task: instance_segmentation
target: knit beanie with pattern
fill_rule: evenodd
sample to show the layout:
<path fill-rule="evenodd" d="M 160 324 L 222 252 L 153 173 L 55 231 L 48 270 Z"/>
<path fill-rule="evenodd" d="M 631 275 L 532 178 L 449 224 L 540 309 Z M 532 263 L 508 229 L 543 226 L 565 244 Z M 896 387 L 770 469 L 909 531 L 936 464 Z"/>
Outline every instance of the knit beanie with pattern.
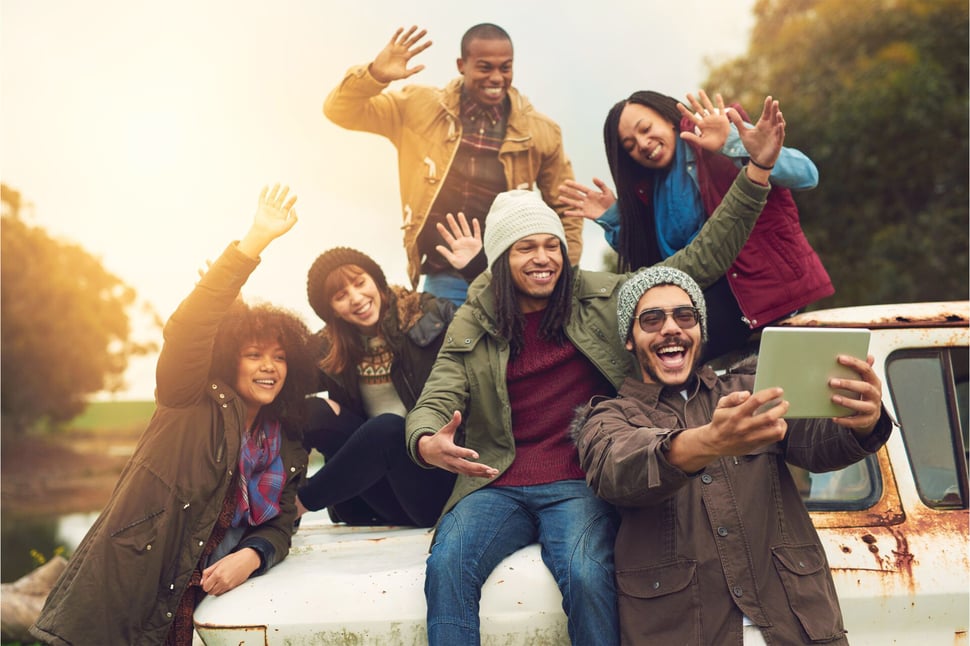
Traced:
<path fill-rule="evenodd" d="M 706 306 L 702 290 L 689 274 L 674 268 L 660 265 L 656 265 L 641 270 L 628 279 L 619 289 L 617 299 L 617 316 L 620 338 L 625 341 L 629 336 L 636 307 L 645 292 L 654 287 L 662 285 L 674 285 L 684 290 L 700 313 L 701 335 L 703 341 L 708 341 Z"/>
<path fill-rule="evenodd" d="M 562 243 L 564 259 L 567 253 L 565 232 L 559 215 L 543 202 L 540 195 L 532 191 L 517 189 L 497 194 L 486 217 L 483 245 L 489 268 L 502 253 L 520 239 L 537 234 L 556 235 Z"/>
<path fill-rule="evenodd" d="M 328 298 L 324 298 L 324 285 L 327 278 L 333 271 L 344 265 L 356 265 L 370 275 L 381 292 L 387 292 L 387 284 L 385 276 L 379 265 L 372 259 L 364 253 L 348 247 L 335 247 L 318 256 L 308 271 L 307 286 L 307 295 L 310 306 L 321 319 L 327 323 L 331 323 L 334 315 Z"/>

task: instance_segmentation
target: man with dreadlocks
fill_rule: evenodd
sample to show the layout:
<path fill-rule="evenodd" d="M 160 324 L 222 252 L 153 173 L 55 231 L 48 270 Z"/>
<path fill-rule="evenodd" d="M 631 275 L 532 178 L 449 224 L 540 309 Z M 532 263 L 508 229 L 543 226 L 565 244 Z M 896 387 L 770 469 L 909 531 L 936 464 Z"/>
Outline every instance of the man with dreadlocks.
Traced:
<path fill-rule="evenodd" d="M 570 638 L 574 644 L 609 644 L 619 642 L 613 564 L 616 518 L 613 508 L 596 497 L 586 484 L 568 428 L 574 409 L 598 395 L 613 396 L 626 376 L 635 375 L 636 366 L 617 334 L 616 293 L 625 276 L 572 268 L 567 260 L 566 238 L 560 217 L 534 192 L 515 190 L 497 195 L 487 216 L 484 243 L 489 269 L 470 285 L 468 301 L 457 311 L 420 399 L 406 418 L 406 435 L 411 458 L 426 467 L 438 467 L 459 474 L 438 526 L 425 570 L 429 644 L 473 644 L 479 641 L 478 606 L 483 582 L 504 557 L 533 542 L 541 543 L 543 561 L 552 572 L 562 593 Z M 712 284 L 730 265 L 748 236 L 767 197 L 769 172 L 750 165 L 743 170 L 716 211 L 690 245 L 662 263 L 685 271 L 704 285 Z M 774 103 L 757 156 L 769 166 L 779 154 L 784 137 L 784 119 Z"/>

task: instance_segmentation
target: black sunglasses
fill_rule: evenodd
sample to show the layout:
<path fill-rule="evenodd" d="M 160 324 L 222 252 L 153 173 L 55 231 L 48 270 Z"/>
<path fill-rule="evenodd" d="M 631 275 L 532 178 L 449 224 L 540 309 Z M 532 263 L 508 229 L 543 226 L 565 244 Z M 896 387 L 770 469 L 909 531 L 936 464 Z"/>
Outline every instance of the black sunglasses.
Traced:
<path fill-rule="evenodd" d="M 682 329 L 688 329 L 694 327 L 698 323 L 700 316 L 699 310 L 695 307 L 689 306 L 680 306 L 671 309 L 653 308 L 642 311 L 636 317 L 641 330 L 646 333 L 653 333 L 661 330 L 668 316 L 672 317 L 677 325 Z"/>

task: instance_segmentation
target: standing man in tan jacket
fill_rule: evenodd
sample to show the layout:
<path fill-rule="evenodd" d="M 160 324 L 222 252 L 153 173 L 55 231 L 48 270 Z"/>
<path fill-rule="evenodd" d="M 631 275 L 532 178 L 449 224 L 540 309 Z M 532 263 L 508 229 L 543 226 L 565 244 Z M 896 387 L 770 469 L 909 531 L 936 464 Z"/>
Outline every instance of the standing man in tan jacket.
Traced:
<path fill-rule="evenodd" d="M 563 148 L 560 128 L 556 123 L 533 109 L 532 104 L 512 86 L 513 48 L 509 35 L 498 25 L 484 23 L 472 27 L 463 35 L 457 67 L 461 76 L 443 88 L 409 85 L 395 91 L 385 91 L 389 83 L 410 77 L 424 69 L 423 65 L 408 67 L 410 60 L 433 44 L 425 39 L 426 30 L 399 28 L 371 63 L 352 67 L 324 103 L 324 115 L 341 127 L 381 134 L 397 147 L 405 247 L 410 281 L 416 289 L 421 275 L 425 275 L 423 290 L 462 304 L 468 283 L 486 268 L 484 253 L 456 271 L 447 260 L 448 249 L 438 225 L 447 225 L 447 214 L 464 213 L 471 225 L 469 233 L 477 235 L 496 194 L 512 189 L 540 189 L 543 200 L 561 216 L 568 207 L 558 196 L 558 185 L 575 176 Z M 571 265 L 578 265 L 582 248 L 582 219 L 563 218 Z"/>

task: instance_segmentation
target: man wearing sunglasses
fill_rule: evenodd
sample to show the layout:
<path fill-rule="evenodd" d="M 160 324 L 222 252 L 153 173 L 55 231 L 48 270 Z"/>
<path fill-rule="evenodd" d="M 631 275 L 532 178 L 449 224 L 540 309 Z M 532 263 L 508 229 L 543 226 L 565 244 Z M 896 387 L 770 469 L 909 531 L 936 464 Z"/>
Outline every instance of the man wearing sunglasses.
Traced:
<path fill-rule="evenodd" d="M 655 266 L 637 273 L 620 288 L 617 303 L 618 331 L 640 366 L 641 379 L 627 378 L 615 398 L 595 403 L 581 414 L 574 428 L 580 460 L 592 490 L 619 509 L 622 519 L 615 543 L 615 564 L 622 643 L 757 644 L 847 644 L 840 609 L 825 553 L 785 462 L 813 471 L 836 470 L 858 461 L 883 446 L 893 427 L 881 404 L 881 382 L 868 362 L 842 355 L 837 360 L 858 373 L 858 379 L 839 379 L 829 385 L 858 394 L 856 398 L 833 395 L 833 401 L 853 411 L 843 418 L 785 420 L 787 401 L 758 414 L 761 405 L 784 396 L 779 387 L 752 393 L 753 374 L 719 374 L 697 362 L 707 335 L 707 315 L 702 290 L 690 276 L 674 268 Z"/>

